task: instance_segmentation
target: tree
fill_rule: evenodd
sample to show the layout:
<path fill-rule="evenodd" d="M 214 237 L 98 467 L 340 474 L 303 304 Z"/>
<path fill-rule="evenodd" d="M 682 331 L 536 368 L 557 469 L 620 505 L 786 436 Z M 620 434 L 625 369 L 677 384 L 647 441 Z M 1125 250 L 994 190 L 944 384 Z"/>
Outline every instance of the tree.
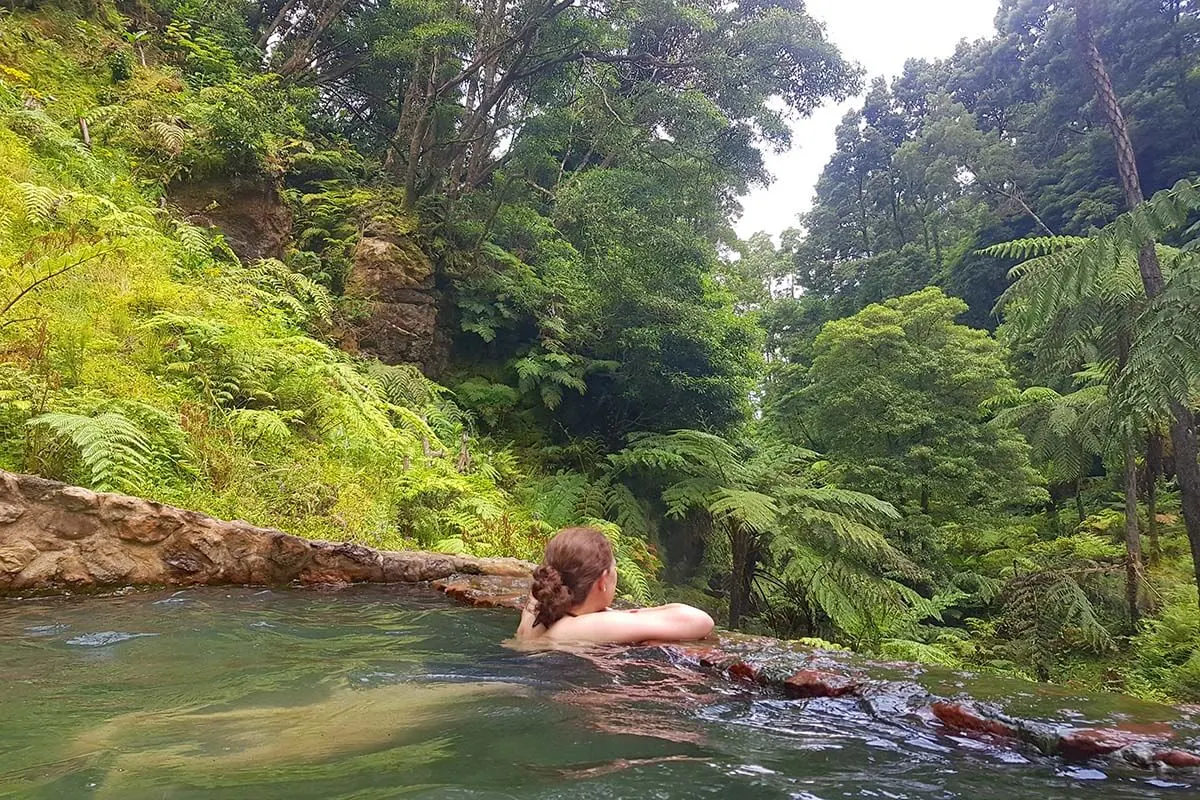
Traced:
<path fill-rule="evenodd" d="M 1078 522 L 1083 523 L 1085 516 L 1082 495 L 1082 484 L 1092 467 L 1094 458 L 1105 455 L 1107 434 L 1112 413 L 1106 386 L 1091 380 L 1075 387 L 1074 391 L 1062 393 L 1048 387 L 1035 386 L 1018 391 L 1014 388 L 1009 394 L 988 400 L 985 407 L 995 410 L 994 422 L 1020 430 L 1031 445 L 1033 463 L 1045 476 L 1051 487 L 1066 484 L 1072 488 L 1075 496 Z"/>
<path fill-rule="evenodd" d="M 843 624 L 856 615 L 870 617 L 870 598 L 887 608 L 889 599 L 898 605 L 912 594 L 896 592 L 880 600 L 881 592 L 871 593 L 882 584 L 863 563 L 903 567 L 913 573 L 917 570 L 881 536 L 878 525 L 897 516 L 892 506 L 866 494 L 814 483 L 804 470 L 817 454 L 793 448 L 747 443 L 737 446 L 716 435 L 683 429 L 669 433 L 631 436 L 630 446 L 610 459 L 620 471 L 646 470 L 663 481 L 662 497 L 669 516 L 682 517 L 695 510 L 710 517 L 713 529 L 726 538 L 731 558 L 729 626 L 739 628 L 751 607 L 759 566 L 770 548 L 776 549 L 779 559 L 804 576 L 809 601 Z"/>
<path fill-rule="evenodd" d="M 967 306 L 933 287 L 917 293 L 869 306 L 852 317 L 828 323 L 816 339 L 815 354 L 804 391 L 810 424 L 845 485 L 883 497 L 900 508 L 943 519 L 955 517 L 964 507 L 1003 507 L 1035 502 L 1040 497 L 1039 478 L 1029 465 L 1029 445 L 1012 429 L 988 424 L 981 403 L 1012 388 L 1003 349 L 989 334 L 954 323 Z"/>
<path fill-rule="evenodd" d="M 1121 107 L 1095 37 L 1092 25 L 1092 8 L 1090 0 L 1076 0 L 1077 31 L 1083 58 L 1095 87 L 1096 94 L 1111 131 L 1126 204 L 1132 212 L 1145 201 L 1135 155 Z M 1171 396 L 1168 401 L 1171 418 L 1170 428 L 1185 522 L 1192 551 L 1196 581 L 1200 587 L 1200 446 L 1197 442 L 1195 419 L 1185 397 Z M 1142 285 L 1147 299 L 1153 301 L 1164 293 L 1164 279 L 1153 237 L 1140 235 L 1133 242 L 1137 249 L 1137 262 Z M 1136 491 L 1136 478 L 1127 473 L 1126 484 Z"/>
<path fill-rule="evenodd" d="M 1194 253 L 1155 243 L 1179 232 L 1200 207 L 1200 195 L 1195 184 L 1186 181 L 1140 205 L 1089 237 L 1062 237 L 1017 241 L 994 250 L 1026 258 L 1013 271 L 1014 283 L 1005 298 L 1006 319 L 1035 338 L 1040 357 L 1050 370 L 1071 373 L 1090 361 L 1098 362 L 1114 409 L 1109 434 L 1124 443 L 1124 478 L 1130 570 L 1140 561 L 1136 515 L 1137 491 L 1136 458 L 1138 444 L 1167 424 L 1171 428 L 1184 511 L 1194 502 L 1188 491 L 1188 469 L 1194 460 L 1179 451 L 1176 437 L 1194 437 L 1191 399 L 1200 381 L 1200 360 L 1190 342 L 1196 341 L 1195 317 L 1198 262 Z M 1149 265 L 1159 268 L 1159 277 L 1165 278 L 1158 295 L 1148 297 L 1144 274 Z M 1200 545 L 1184 513 L 1194 564 L 1200 567 Z M 1160 267 L 1163 262 L 1170 266 L 1166 279 Z"/>
<path fill-rule="evenodd" d="M 412 208 L 420 197 L 440 194 L 456 200 L 492 183 L 503 166 L 522 160 L 533 150 L 551 156 L 559 167 L 524 177 L 548 190 L 575 169 L 618 162 L 663 150 L 708 162 L 712 174 L 741 171 L 740 181 L 768 179 L 755 144 L 785 145 L 790 131 L 770 101 L 780 98 L 790 112 L 807 115 L 826 97 L 843 98 L 855 87 L 856 75 L 796 0 L 733 4 L 645 0 L 580 5 L 567 0 L 536 0 L 415 3 L 409 0 L 362 3 L 339 0 L 287 0 L 259 13 L 259 46 L 271 50 L 269 61 L 292 79 L 321 86 L 331 107 L 355 129 L 370 128 L 392 174 L 405 188 L 405 200 Z M 548 152 L 540 139 L 549 132 L 555 140 Z"/>

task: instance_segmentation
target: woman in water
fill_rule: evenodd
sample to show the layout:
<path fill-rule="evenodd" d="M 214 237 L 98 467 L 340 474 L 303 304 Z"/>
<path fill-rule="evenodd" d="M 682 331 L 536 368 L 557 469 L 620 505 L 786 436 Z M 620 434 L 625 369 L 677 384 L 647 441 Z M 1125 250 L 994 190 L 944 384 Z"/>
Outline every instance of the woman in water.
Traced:
<path fill-rule="evenodd" d="M 592 528 L 570 528 L 559 531 L 548 544 L 542 564 L 534 571 L 531 598 L 525 607 L 517 634 L 517 639 L 561 642 L 632 643 L 650 640 L 680 641 L 705 638 L 712 630 L 715 622 L 704 611 L 682 604 L 671 604 L 660 607 L 619 611 L 609 608 L 616 592 L 617 572 L 611 544 L 601 531 Z"/>

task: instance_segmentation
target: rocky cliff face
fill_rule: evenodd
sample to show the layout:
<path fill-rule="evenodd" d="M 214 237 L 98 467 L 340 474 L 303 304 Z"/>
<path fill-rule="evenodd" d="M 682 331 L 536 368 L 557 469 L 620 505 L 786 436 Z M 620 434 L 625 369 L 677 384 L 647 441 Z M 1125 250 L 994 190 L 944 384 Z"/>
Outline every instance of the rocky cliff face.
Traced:
<path fill-rule="evenodd" d="M 366 304 L 366 318 L 355 327 L 346 346 L 377 357 L 386 364 L 413 363 L 419 365 L 426 374 L 434 376 L 444 371 L 449 360 L 450 340 L 438 322 L 442 298 L 436 287 L 434 266 L 412 237 L 374 222 L 365 231 L 354 252 L 352 269 L 346 286 L 346 295 Z"/>
<path fill-rule="evenodd" d="M 461 586 L 465 575 L 484 575 L 507 579 L 508 594 L 517 594 L 528 581 L 532 565 L 513 559 L 485 559 L 429 553 L 379 551 L 357 545 L 312 541 L 241 522 L 228 522 L 129 496 L 99 493 L 39 478 L 0 471 L 0 595 L 133 585 L 176 585 L 221 584 L 277 585 L 291 583 L 412 582 L 447 580 L 445 586 Z"/>
<path fill-rule="evenodd" d="M 222 179 L 174 185 L 170 188 L 169 201 L 182 211 L 190 223 L 203 227 L 214 227 L 220 230 L 232 250 L 246 263 L 265 258 L 282 258 L 291 239 L 293 220 L 291 211 L 280 195 L 278 188 L 269 182 L 260 180 Z"/>

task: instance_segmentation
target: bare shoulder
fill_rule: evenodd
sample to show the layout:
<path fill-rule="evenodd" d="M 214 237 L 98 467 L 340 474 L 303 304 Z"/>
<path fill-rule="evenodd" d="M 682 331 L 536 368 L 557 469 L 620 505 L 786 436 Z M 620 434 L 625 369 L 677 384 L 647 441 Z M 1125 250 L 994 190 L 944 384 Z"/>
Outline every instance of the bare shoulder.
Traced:
<path fill-rule="evenodd" d="M 573 641 L 631 643 L 653 639 L 676 641 L 704 638 L 713 630 L 713 620 L 704 612 L 685 605 L 674 604 L 655 608 L 609 611 L 560 620 L 547 634 L 556 641 Z"/>

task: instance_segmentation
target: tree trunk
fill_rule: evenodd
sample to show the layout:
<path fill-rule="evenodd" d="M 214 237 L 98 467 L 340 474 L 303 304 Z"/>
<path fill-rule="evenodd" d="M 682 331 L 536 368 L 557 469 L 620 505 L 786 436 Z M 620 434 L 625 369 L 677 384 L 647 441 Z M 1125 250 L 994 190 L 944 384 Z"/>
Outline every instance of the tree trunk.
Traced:
<path fill-rule="evenodd" d="M 1145 481 L 1144 486 L 1148 510 L 1148 526 L 1147 530 L 1149 545 L 1149 563 L 1153 566 L 1158 565 L 1161 555 L 1161 550 L 1158 536 L 1157 513 L 1157 480 L 1161 469 L 1162 451 L 1162 441 L 1158 433 L 1152 433 L 1148 439 L 1146 458 Z"/>
<path fill-rule="evenodd" d="M 1193 560 L 1194 574 L 1200 588 L 1200 454 L 1198 450 L 1195 426 L 1191 412 L 1178 401 L 1172 405 L 1173 422 L 1172 427 L 1172 441 L 1176 464 L 1176 475 L 1180 488 L 1182 509 Z"/>
<path fill-rule="evenodd" d="M 729 534 L 731 546 L 732 564 L 730 590 L 729 627 L 735 630 L 739 628 L 743 617 L 748 611 L 754 572 L 753 553 L 753 535 L 743 527 L 732 522 Z"/>
<path fill-rule="evenodd" d="M 1126 585 L 1126 599 L 1132 626 L 1136 628 L 1140 620 L 1140 605 L 1139 600 L 1142 564 L 1138 518 L 1138 488 L 1135 441 L 1131 438 L 1125 447 L 1125 460 L 1123 477 L 1125 506 Z"/>
<path fill-rule="evenodd" d="M 289 0 L 281 6 L 279 11 L 268 26 L 263 30 L 256 44 L 259 50 L 265 51 L 274 33 L 278 30 L 291 14 L 297 5 L 298 0 Z"/>
<path fill-rule="evenodd" d="M 401 101 L 399 119 L 394 133 L 388 146 L 383 165 L 385 172 L 394 177 L 399 177 L 400 172 L 399 165 L 407 152 L 407 136 L 410 132 L 414 121 L 420 99 L 418 87 L 422 84 L 418 79 L 420 66 L 418 61 L 418 67 L 414 69 L 406 82 L 407 84 Z"/>
<path fill-rule="evenodd" d="M 1064 535 L 1059 512 L 1059 501 L 1051 491 L 1044 510 L 1047 518 L 1047 525 L 1050 532 L 1054 538 L 1058 538 Z"/>
<path fill-rule="evenodd" d="M 1086 518 L 1086 511 L 1082 496 L 1083 473 L 1082 470 L 1076 481 L 1074 501 L 1079 524 L 1082 525 Z"/>
<path fill-rule="evenodd" d="M 1090 0 L 1076 0 L 1077 33 L 1084 60 L 1095 87 L 1098 101 L 1106 116 L 1112 137 L 1126 202 L 1130 210 L 1144 202 L 1136 160 L 1123 114 L 1092 29 Z M 1194 576 L 1200 588 L 1200 458 L 1193 415 L 1182 400 L 1175 399 L 1170 404 L 1172 419 L 1171 432 L 1184 519 L 1192 555 Z M 1139 251 L 1139 269 L 1147 298 L 1153 299 L 1162 292 L 1164 284 L 1161 268 L 1153 242 L 1144 242 Z"/>
<path fill-rule="evenodd" d="M 869 222 L 866 204 L 866 193 L 863 179 L 860 174 L 858 181 L 858 197 L 859 219 L 860 231 L 862 236 L 864 252 L 864 256 L 869 258 L 871 255 L 871 244 L 869 232 Z"/>
<path fill-rule="evenodd" d="M 428 67 L 428 76 L 424 91 L 420 92 L 421 97 L 413 113 L 412 128 L 409 138 L 405 172 L 403 206 L 407 210 L 414 209 L 417 197 L 417 183 L 423 145 L 430 126 L 433 107 L 435 103 L 436 79 L 438 60 L 435 52 Z M 418 78 L 414 73 L 413 80 Z"/>
<path fill-rule="evenodd" d="M 317 42 L 347 5 L 349 0 L 328 0 L 320 7 L 313 31 L 297 41 L 293 53 L 280 69 L 279 73 L 284 76 L 290 76 L 309 67 L 312 57 L 312 51 Z"/>

